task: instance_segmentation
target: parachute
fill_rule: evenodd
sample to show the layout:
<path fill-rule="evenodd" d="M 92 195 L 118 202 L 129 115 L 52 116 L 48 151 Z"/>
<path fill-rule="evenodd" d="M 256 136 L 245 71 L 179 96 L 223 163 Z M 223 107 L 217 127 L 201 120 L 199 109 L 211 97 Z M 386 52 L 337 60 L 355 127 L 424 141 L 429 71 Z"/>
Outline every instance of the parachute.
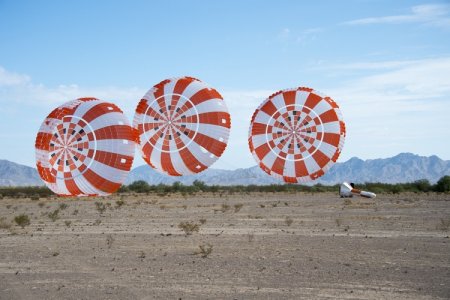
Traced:
<path fill-rule="evenodd" d="M 339 193 L 341 198 L 353 197 L 353 195 L 359 195 L 366 198 L 375 198 L 376 194 L 371 192 L 365 191 L 360 190 L 355 188 L 353 183 L 350 183 L 344 182 L 340 185 L 339 189 Z"/>
<path fill-rule="evenodd" d="M 231 123 L 230 115 L 221 95 L 214 89 L 197 79 L 190 77 L 182 77 L 162 81 L 149 90 L 141 100 L 136 109 L 133 126 L 138 131 L 138 142 L 141 153 L 145 161 L 152 167 L 161 173 L 173 176 L 180 176 L 198 173 L 208 168 L 221 156 L 227 145 Z"/>
<path fill-rule="evenodd" d="M 60 196 L 104 196 L 115 192 L 122 184 L 131 168 L 134 157 L 134 149 L 136 136 L 125 115 L 116 105 L 93 98 L 80 98 L 61 105 L 50 113 L 42 124 L 37 135 L 35 145 L 37 168 L 40 176 L 51 190 Z"/>
<path fill-rule="evenodd" d="M 248 142 L 251 153 L 261 168 L 270 175 L 289 183 L 307 182 L 319 178 L 336 162 L 343 148 L 346 133 L 345 124 L 338 106 L 330 97 L 324 96 L 310 88 L 304 87 L 282 90 L 272 95 L 268 98 L 257 108 L 252 117 L 249 132 Z"/>

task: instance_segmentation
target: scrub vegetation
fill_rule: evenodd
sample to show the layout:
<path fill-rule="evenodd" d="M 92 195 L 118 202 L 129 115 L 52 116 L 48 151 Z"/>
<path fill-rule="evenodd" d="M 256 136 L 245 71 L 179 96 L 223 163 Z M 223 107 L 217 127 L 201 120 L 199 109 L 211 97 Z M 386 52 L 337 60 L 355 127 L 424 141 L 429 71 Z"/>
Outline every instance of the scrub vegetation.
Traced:
<path fill-rule="evenodd" d="M 128 185 L 123 185 L 118 192 L 120 194 L 132 193 L 145 194 L 154 194 L 163 197 L 173 194 L 178 193 L 184 196 L 193 195 L 200 192 L 209 192 L 214 194 L 219 193 L 221 196 L 225 194 L 232 195 L 236 193 L 247 194 L 255 192 L 264 193 L 282 193 L 289 192 L 293 193 L 300 192 L 312 193 L 335 192 L 339 189 L 339 185 L 330 185 L 316 184 L 312 186 L 308 186 L 299 184 L 277 184 L 258 186 L 260 185 L 236 185 L 228 186 L 208 185 L 201 181 L 195 180 L 192 185 L 185 185 L 177 181 L 171 185 L 160 184 L 156 185 L 150 185 L 144 181 L 136 181 Z M 403 192 L 426 193 L 432 192 L 443 193 L 450 193 L 450 176 L 443 176 L 436 184 L 432 184 L 426 179 L 419 180 L 409 183 L 388 184 L 386 183 L 371 183 L 357 184 L 358 189 L 366 190 L 379 194 L 398 194 Z M 0 187 L 0 193 L 2 197 L 17 198 L 22 198 L 29 197 L 34 199 L 47 198 L 54 196 L 53 192 L 46 187 Z M 100 204 L 97 208 L 102 212 L 107 208 Z M 126 203 L 118 202 L 117 205 L 119 207 Z"/>

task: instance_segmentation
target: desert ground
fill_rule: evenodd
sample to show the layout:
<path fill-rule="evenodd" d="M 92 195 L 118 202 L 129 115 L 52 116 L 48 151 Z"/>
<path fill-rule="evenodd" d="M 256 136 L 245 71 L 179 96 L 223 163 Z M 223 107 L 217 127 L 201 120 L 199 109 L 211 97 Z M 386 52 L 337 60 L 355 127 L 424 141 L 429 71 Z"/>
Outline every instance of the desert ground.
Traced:
<path fill-rule="evenodd" d="M 227 194 L 198 193 L 194 195 L 125 194 L 102 198 L 64 198 L 18 199 L 4 198 L 0 200 L 0 299 L 450 299 L 450 195 L 418 194 L 379 195 L 374 199 L 355 198 L 343 200 L 333 193 L 275 193 Z M 29 225 L 25 220 L 20 227 L 13 219 L 23 214 L 29 216 Z"/>

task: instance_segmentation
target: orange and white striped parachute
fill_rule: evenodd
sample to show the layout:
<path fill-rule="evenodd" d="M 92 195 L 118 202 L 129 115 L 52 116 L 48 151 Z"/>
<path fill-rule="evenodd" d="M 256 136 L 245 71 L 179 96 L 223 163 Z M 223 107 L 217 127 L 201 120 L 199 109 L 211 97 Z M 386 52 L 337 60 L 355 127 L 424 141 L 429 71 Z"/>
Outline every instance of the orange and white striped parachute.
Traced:
<path fill-rule="evenodd" d="M 310 88 L 301 87 L 277 92 L 264 101 L 254 113 L 251 121 L 248 139 L 250 150 L 261 168 L 267 173 L 286 182 L 293 183 L 305 182 L 317 179 L 325 173 L 337 160 L 343 148 L 346 133 L 345 126 L 339 107 L 331 98 L 322 95 Z"/>
<path fill-rule="evenodd" d="M 136 108 L 133 126 L 138 132 L 140 149 L 144 159 L 150 166 L 167 175 L 178 176 L 198 173 L 208 168 L 221 156 L 227 145 L 231 123 L 230 115 L 223 99 L 219 92 L 197 79 L 190 77 L 182 77 L 162 81 L 147 92 Z"/>
<path fill-rule="evenodd" d="M 58 195 L 67 196 L 87 196 L 108 195 L 116 191 L 125 180 L 127 175 L 131 168 L 134 157 L 134 149 L 136 136 L 125 115 L 116 105 L 93 98 L 80 98 L 66 103 L 53 110 L 47 117 L 42 124 L 37 135 L 35 144 L 37 169 L 41 177 L 49 188 Z"/>

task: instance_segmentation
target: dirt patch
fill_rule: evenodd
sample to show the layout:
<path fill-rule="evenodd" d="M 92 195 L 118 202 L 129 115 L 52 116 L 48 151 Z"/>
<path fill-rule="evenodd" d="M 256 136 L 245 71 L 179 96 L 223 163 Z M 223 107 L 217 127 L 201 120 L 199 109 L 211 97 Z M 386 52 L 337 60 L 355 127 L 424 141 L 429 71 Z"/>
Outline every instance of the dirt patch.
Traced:
<path fill-rule="evenodd" d="M 374 200 L 356 198 L 346 201 L 333 194 L 254 194 L 218 196 L 200 193 L 194 196 L 121 195 L 104 198 L 84 199 L 60 198 L 42 199 L 38 202 L 27 199 L 0 199 L 0 299 L 284 299 L 448 299 L 450 295 L 450 244 L 449 236 L 450 200 L 449 195 L 421 194 L 380 195 Z M 14 217 L 24 215 L 28 217 L 30 223 L 22 227 L 15 223 Z M 195 225 L 195 230 L 186 230 Z M 57 209 L 57 217 L 52 217 Z"/>

